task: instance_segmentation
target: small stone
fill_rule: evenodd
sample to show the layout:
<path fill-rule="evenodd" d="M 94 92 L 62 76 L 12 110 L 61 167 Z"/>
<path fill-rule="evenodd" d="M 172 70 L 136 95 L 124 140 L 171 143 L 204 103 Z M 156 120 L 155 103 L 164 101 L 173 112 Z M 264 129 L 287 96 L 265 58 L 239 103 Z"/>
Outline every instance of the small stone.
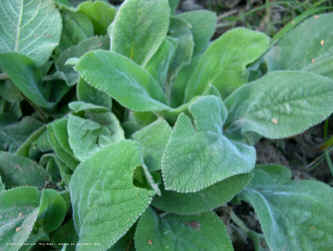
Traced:
<path fill-rule="evenodd" d="M 152 245 L 152 240 L 148 240 L 148 244 L 151 245 Z"/>
<path fill-rule="evenodd" d="M 273 124 L 278 124 L 278 120 L 275 118 L 273 118 L 272 121 Z"/>
<path fill-rule="evenodd" d="M 21 229 L 21 227 L 17 227 L 16 230 L 16 232 L 19 232 Z"/>
<path fill-rule="evenodd" d="M 312 62 L 313 63 L 315 63 L 315 59 L 313 57 Z"/>
<path fill-rule="evenodd" d="M 324 46 L 325 42 L 326 41 L 322 40 L 320 42 L 321 46 Z"/>
<path fill-rule="evenodd" d="M 18 216 L 21 217 L 23 216 L 23 213 L 20 212 Z"/>
<path fill-rule="evenodd" d="M 319 15 L 315 15 L 314 18 L 317 19 L 319 18 Z"/>

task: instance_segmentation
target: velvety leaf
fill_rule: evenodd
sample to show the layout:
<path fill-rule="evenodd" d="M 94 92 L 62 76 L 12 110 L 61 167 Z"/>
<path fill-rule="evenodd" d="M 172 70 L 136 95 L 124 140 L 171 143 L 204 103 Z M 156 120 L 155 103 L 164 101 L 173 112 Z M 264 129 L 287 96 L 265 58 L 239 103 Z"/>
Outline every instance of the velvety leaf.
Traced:
<path fill-rule="evenodd" d="M 317 181 L 290 181 L 285 184 L 279 182 L 275 183 L 273 177 L 269 179 L 264 179 L 260 178 L 261 181 L 248 187 L 242 194 L 242 198 L 248 202 L 254 207 L 260 223 L 267 243 L 271 251 L 281 251 L 279 250 L 294 251 L 331 250 L 333 247 L 333 215 L 332 211 L 333 203 L 333 192 L 332 188 L 325 184 Z M 258 175 L 263 176 L 263 172 L 266 171 L 265 177 L 270 177 L 270 171 L 267 167 L 266 170 L 261 169 Z"/>
<path fill-rule="evenodd" d="M 38 140 L 41 136 L 43 134 L 46 132 L 46 127 L 44 126 L 42 126 L 36 130 L 32 133 L 30 135 L 20 146 L 17 150 L 15 155 L 19 155 L 25 157 L 29 157 L 29 153 L 30 153 L 36 149 L 34 148 L 38 148 L 37 146 L 37 142 Z M 29 124 L 29 128 L 31 125 L 32 124 Z"/>
<path fill-rule="evenodd" d="M 78 241 L 78 237 L 74 227 L 74 224 L 72 219 L 71 219 L 65 223 L 61 226 L 55 231 L 51 233 L 50 234 L 50 241 L 58 246 L 63 245 L 63 243 L 75 243 Z M 75 250 L 75 246 L 69 245 L 72 246 L 72 249 L 66 249 L 69 250 Z"/>
<path fill-rule="evenodd" d="M 162 88 L 164 88 L 167 80 L 169 68 L 171 61 L 174 56 L 176 49 L 177 45 L 177 41 L 176 40 L 171 38 L 167 38 L 162 44 L 159 49 L 154 55 L 145 67 L 150 74 L 158 81 Z"/>
<path fill-rule="evenodd" d="M 84 14 L 89 17 L 92 22 L 94 26 L 95 33 L 99 35 L 105 35 L 107 31 L 108 26 L 111 24 L 116 14 L 116 9 L 111 5 L 106 2 L 102 1 L 98 1 L 90 2 L 87 1 L 82 3 L 78 6 L 78 10 L 79 12 Z"/>
<path fill-rule="evenodd" d="M 170 10 L 168 3 L 168 0 L 126 0 L 121 6 L 118 11 L 112 27 L 111 36 L 112 42 L 111 47 L 112 51 L 119 53 L 131 59 L 136 63 L 144 65 L 149 61 L 156 52 L 166 37 L 168 31 Z"/>
<path fill-rule="evenodd" d="M 213 96 L 204 96 L 197 99 L 189 108 L 194 124 L 187 115 L 181 114 L 178 118 L 172 132 L 163 155 L 161 164 L 163 178 L 166 190 L 171 190 L 184 193 L 193 192 L 197 192 L 234 175 L 247 173 L 251 171 L 254 167 L 256 157 L 254 148 L 248 145 L 230 140 L 222 134 L 222 127 L 227 115 L 226 109 L 220 98 Z"/>
<path fill-rule="evenodd" d="M 162 190 L 162 196 L 155 196 L 152 205 L 157 208 L 164 211 L 181 215 L 186 215 L 197 214 L 210 211 L 228 202 L 236 195 L 243 190 L 244 187 L 248 184 L 252 177 L 252 175 L 248 174 L 243 174 L 241 175 L 237 175 L 226 179 L 205 189 L 195 193 L 186 193 L 186 194 L 169 191 Z"/>
<path fill-rule="evenodd" d="M 200 61 L 196 68 L 194 69 L 186 89 L 185 100 L 188 101 L 194 96 L 202 94 L 209 83 L 213 84 L 220 92 L 223 98 L 225 97 L 240 86 L 248 81 L 248 72 L 246 68 L 247 65 L 253 62 L 263 54 L 269 47 L 269 39 L 265 34 L 258 32 L 242 28 L 236 28 L 225 33 L 218 39 L 213 42 L 202 56 L 201 55 Z"/>
<path fill-rule="evenodd" d="M 72 115 L 69 116 L 67 127 L 69 138 L 69 143 L 74 153 L 75 157 L 82 161 L 83 161 L 89 158 L 94 154 L 107 145 L 119 142 L 120 140 L 124 139 L 124 134 L 119 122 L 115 116 L 111 112 L 110 114 L 112 121 L 110 124 L 105 126 L 91 120 Z"/>
<path fill-rule="evenodd" d="M 328 77 L 333 78 L 333 44 L 329 30 L 333 29 L 333 13 L 317 15 L 308 19 L 283 36 L 273 48 L 268 53 L 265 58 L 267 62 L 268 70 L 272 71 L 277 70 L 297 70 L 308 71 L 323 75 Z"/>
<path fill-rule="evenodd" d="M 149 125 L 138 131 L 132 136 L 134 140 L 139 142 L 143 148 L 144 156 L 144 162 L 148 167 L 150 171 L 156 171 L 161 169 L 161 161 L 163 153 L 171 133 L 171 128 L 167 122 L 162 119 L 160 119 L 155 122 Z"/>
<path fill-rule="evenodd" d="M 39 211 L 39 203 L 40 193 L 37 188 L 29 187 L 17 187 L 19 188 L 14 188 L 1 193 L 0 194 L 0 249 L 8 251 L 18 251 L 20 248 L 28 238 L 33 229 L 35 223 L 37 219 Z"/>
<path fill-rule="evenodd" d="M 48 178 L 47 172 L 40 166 L 36 163 L 30 159 L 20 156 L 6 152 L 0 152 L 0 173 L 3 179 L 3 181 L 7 188 L 10 188 L 18 186 L 24 186 L 26 185 L 31 186 L 35 186 L 39 188 L 43 188 Z"/>
<path fill-rule="evenodd" d="M 22 0 L 1 0 L 0 17 L 0 53 L 15 52 L 22 54 L 30 58 L 39 66 L 43 65 L 49 58 L 53 50 L 58 44 L 60 39 L 62 28 L 62 23 L 60 15 L 52 0 L 32 0 L 28 1 Z"/>
<path fill-rule="evenodd" d="M 75 84 L 79 81 L 79 74 L 75 71 L 71 65 L 66 64 L 66 61 L 70 58 L 78 58 L 87 52 L 92 50 L 101 49 L 107 49 L 109 46 L 109 39 L 106 37 L 91 37 L 75 45 L 70 47 L 63 51 L 55 61 L 55 65 L 57 69 L 56 74 L 60 76 L 64 80 L 65 80 L 68 85 L 71 86 Z"/>
<path fill-rule="evenodd" d="M 204 10 L 200 10 L 194 11 L 185 12 L 177 16 L 184 20 L 191 25 L 191 30 L 193 34 L 194 44 L 194 49 L 193 54 L 194 56 L 200 54 L 208 47 L 210 39 L 211 39 L 214 33 L 216 28 L 217 18 L 215 13 L 210 11 Z"/>
<path fill-rule="evenodd" d="M 42 78 L 40 70 L 34 63 L 31 59 L 23 55 L 15 53 L 4 53 L 0 55 L 0 67 L 9 77 L 15 85 L 23 94 L 25 96 L 35 104 L 41 107 L 46 108 L 52 108 L 56 103 L 50 102 L 46 99 L 46 94 L 44 88 L 42 84 Z"/>
<path fill-rule="evenodd" d="M 177 41 L 177 46 L 176 51 L 170 65 L 169 72 L 169 79 L 173 79 L 183 67 L 191 63 L 194 47 L 194 43 L 193 36 L 191 30 L 191 25 L 184 20 L 178 17 L 171 18 L 169 31 L 169 35 Z"/>
<path fill-rule="evenodd" d="M 168 105 L 162 104 L 167 102 L 160 86 L 152 76 L 142 68 L 127 58 L 113 52 L 99 50 L 97 51 L 89 52 L 83 56 L 75 67 L 85 81 L 92 86 L 104 92 L 124 106 L 134 111 L 156 111 L 168 109 Z"/>
<path fill-rule="evenodd" d="M 152 209 L 148 209 L 141 218 L 136 229 L 135 240 L 136 249 L 141 251 L 156 250 L 165 251 L 169 250 L 180 251 L 189 250 L 197 251 L 201 250 L 220 251 L 234 251 L 226 229 L 221 219 L 214 213 L 210 212 L 194 216 L 180 216 L 169 214 L 163 217 L 159 217 Z"/>
<path fill-rule="evenodd" d="M 106 107 L 84 102 L 80 101 L 74 101 L 68 104 L 68 106 L 74 114 L 80 114 L 86 112 L 95 112 L 93 113 L 107 112 L 108 110 Z"/>
<path fill-rule="evenodd" d="M 2 124 L 1 126 L 1 121 L 0 124 L 0 146 L 1 146 L 5 149 L 11 152 L 13 152 L 20 148 L 25 141 L 26 140 L 30 137 L 30 135 L 37 131 L 42 125 L 42 123 L 32 117 L 25 117 L 21 120 L 17 122 L 10 122 L 7 124 Z M 0 122 L 2 119 L 0 116 Z"/>
<path fill-rule="evenodd" d="M 59 48 L 60 51 L 64 50 L 85 40 L 93 36 L 94 36 L 94 28 L 92 23 L 89 18 L 84 14 L 72 11 L 66 10 L 62 10 L 63 25 L 63 29 L 60 43 Z"/>
<path fill-rule="evenodd" d="M 79 83 L 78 81 L 76 92 L 78 101 L 79 100 L 85 102 L 110 108 L 112 107 L 112 100 L 108 95 L 101 91 L 100 91 L 86 83 L 83 79 L 80 79 Z"/>
<path fill-rule="evenodd" d="M 70 183 L 70 190 L 73 209 L 75 227 L 79 237 L 79 243 L 99 243 L 99 246 L 93 246 L 77 245 L 76 250 L 79 251 L 87 250 L 91 251 L 98 250 L 105 250 L 109 248 L 127 232 L 141 214 L 146 210 L 152 199 L 155 192 L 133 186 L 133 174 L 135 169 L 142 164 L 142 156 L 139 146 L 135 143 L 131 141 L 123 141 L 121 142 L 104 148 L 98 152 L 92 157 L 83 163 L 75 170 Z"/>
<path fill-rule="evenodd" d="M 269 73 L 263 77 L 240 88 L 231 95 L 226 101 L 229 112 L 228 124 L 232 130 L 240 129 L 243 132 L 255 132 L 267 138 L 282 138 L 287 137 L 304 132 L 308 128 L 323 121 L 332 113 L 333 101 L 333 81 L 328 78 L 312 73 L 291 71 L 278 71 Z"/>
<path fill-rule="evenodd" d="M 62 197 L 56 190 L 50 189 L 46 189 L 42 191 L 42 192 L 40 204 L 40 209 L 38 221 L 46 232 L 51 232 L 57 229 L 62 223 L 66 215 L 68 209 L 65 201 Z"/>

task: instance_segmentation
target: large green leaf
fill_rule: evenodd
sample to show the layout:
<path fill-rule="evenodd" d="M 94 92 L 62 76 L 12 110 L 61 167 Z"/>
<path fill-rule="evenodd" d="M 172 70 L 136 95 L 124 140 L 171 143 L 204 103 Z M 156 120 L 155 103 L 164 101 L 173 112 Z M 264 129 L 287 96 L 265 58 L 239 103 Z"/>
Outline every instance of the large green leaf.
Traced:
<path fill-rule="evenodd" d="M 155 171 L 161 169 L 161 161 L 163 153 L 171 133 L 171 128 L 167 122 L 164 119 L 160 119 L 155 122 L 149 125 L 138 131 L 132 135 L 133 139 L 139 142 L 143 146 L 144 156 L 144 160 L 150 171 Z"/>
<path fill-rule="evenodd" d="M 326 119 L 333 112 L 333 81 L 328 78 L 312 73 L 291 71 L 279 71 L 269 73 L 262 78 L 240 88 L 236 91 L 225 101 L 230 114 L 227 123 L 231 130 L 240 130 L 243 132 L 255 132 L 267 138 L 282 138 L 301 133 L 310 127 Z"/>
<path fill-rule="evenodd" d="M 169 26 L 169 21 L 170 9 L 168 4 L 168 0 L 127 0 L 122 5 L 118 11 L 116 17 L 112 26 L 111 35 L 112 42 L 111 47 L 112 51 L 119 53 L 131 59 L 135 62 L 139 64 L 145 65 L 157 51 L 160 46 L 166 37 Z"/>
<path fill-rule="evenodd" d="M 62 28 L 62 23 L 60 15 L 52 0 L 1 0 L 0 17 L 0 53 L 15 52 L 28 56 L 30 58 L 39 66 L 43 65 L 49 58 L 53 50 L 58 44 L 60 39 Z"/>
<path fill-rule="evenodd" d="M 148 72 L 127 58 L 116 53 L 106 51 L 98 50 L 85 54 L 79 61 L 75 68 L 79 72 L 81 76 L 87 83 L 111 96 L 124 106 L 134 111 L 156 111 L 168 109 L 168 106 L 162 103 L 166 103 L 166 99 L 162 90 L 158 83 Z"/>
<path fill-rule="evenodd" d="M 222 134 L 222 128 L 227 115 L 226 109 L 220 98 L 213 96 L 204 96 L 198 98 L 189 108 L 194 124 L 187 115 L 181 114 L 178 118 L 170 137 L 162 158 L 162 172 L 166 190 L 171 190 L 184 193 L 199 191 L 225 179 L 238 174 L 248 173 L 254 168 L 256 156 L 254 148 L 245 144 L 230 140 Z"/>
<path fill-rule="evenodd" d="M 0 194 L 0 250 L 13 251 L 18 251 L 20 248 L 28 238 L 33 229 L 35 223 L 37 219 L 39 212 L 39 205 L 40 193 L 37 188 L 29 187 L 17 187 L 19 188 L 14 188 L 1 193 Z"/>
<path fill-rule="evenodd" d="M 144 251 L 167 251 L 171 250 L 176 251 L 200 251 L 204 250 L 215 251 L 234 251 L 226 229 L 222 221 L 218 216 L 211 212 L 195 216 L 180 216 L 169 214 L 163 217 L 159 217 L 152 209 L 148 209 L 145 214 L 141 218 L 136 229 L 135 240 L 135 245 L 137 250 Z"/>
<path fill-rule="evenodd" d="M 220 92 L 223 97 L 227 96 L 234 90 L 243 84 L 247 82 L 249 73 L 246 68 L 247 65 L 253 62 L 263 54 L 269 47 L 269 39 L 265 34 L 242 28 L 236 28 L 225 33 L 218 39 L 213 42 L 202 56 L 198 65 L 193 71 L 186 90 L 185 100 L 188 101 L 194 96 L 202 94 L 209 84 L 213 84 Z"/>
<path fill-rule="evenodd" d="M 254 183 L 250 186 L 241 194 L 242 198 L 250 203 L 254 208 L 258 217 L 267 243 L 271 251 L 278 251 L 282 250 L 289 251 L 294 251 L 333 250 L 333 192 L 332 188 L 323 183 L 316 181 L 291 181 L 286 179 L 275 182 L 277 174 L 271 173 L 269 168 L 264 169 L 260 168 L 259 173 L 255 171 L 256 176 L 260 176 L 255 184 Z"/>
<path fill-rule="evenodd" d="M 66 64 L 67 60 L 71 58 L 78 58 L 87 52 L 92 50 L 101 49 L 107 49 L 109 46 L 109 39 L 105 36 L 103 37 L 92 37 L 82 41 L 80 43 L 70 47 L 63 51 L 55 61 L 55 65 L 57 70 L 57 74 L 64 80 L 65 80 L 68 85 L 71 86 L 75 84 L 79 81 L 79 74 L 73 70 L 73 66 Z"/>
<path fill-rule="evenodd" d="M 0 173 L 3 179 L 3 181 L 6 186 L 6 188 L 10 188 L 18 186 L 35 186 L 41 189 L 44 187 L 48 178 L 47 172 L 40 166 L 36 163 L 30 159 L 20 156 L 6 152 L 0 152 Z"/>
<path fill-rule="evenodd" d="M 213 12 L 205 10 L 200 10 L 194 11 L 185 12 L 177 16 L 184 20 L 191 25 L 191 30 L 193 34 L 194 44 L 194 49 L 193 54 L 194 56 L 202 53 L 208 46 L 209 42 L 215 31 L 217 20 L 216 14 Z"/>
<path fill-rule="evenodd" d="M 272 71 L 277 70 L 300 70 L 314 72 L 328 77 L 333 78 L 333 44 L 329 30 L 333 30 L 333 13 L 317 15 L 308 19 L 282 37 L 278 42 L 269 52 L 265 57 L 267 62 L 268 70 Z"/>
<path fill-rule="evenodd" d="M 102 1 L 98 1 L 90 2 L 86 1 L 84 2 L 78 6 L 78 10 L 79 12 L 84 14 L 89 17 L 92 22 L 94 26 L 95 33 L 99 35 L 105 35 L 107 31 L 108 26 L 111 24 L 116 14 L 116 9 L 111 5 L 106 2 Z"/>
<path fill-rule="evenodd" d="M 70 189 L 74 218 L 75 226 L 79 236 L 79 243 L 99 243 L 99 246 L 93 246 L 77 245 L 76 251 L 90 250 L 89 251 L 105 250 L 109 248 L 127 232 L 137 219 L 145 210 L 151 202 L 154 192 L 133 186 L 133 174 L 135 169 L 142 164 L 142 154 L 137 143 L 130 141 L 123 141 L 121 142 L 104 148 L 89 159 L 81 164 L 75 171 L 70 182 Z"/>
<path fill-rule="evenodd" d="M 23 94 L 25 96 L 35 104 L 41 107 L 46 108 L 51 108 L 56 104 L 48 101 L 46 97 L 45 88 L 42 84 L 42 76 L 40 70 L 31 59 L 23 55 L 16 53 L 4 53 L 0 55 L 0 67 L 3 71 L 7 73 L 9 77 L 15 85 Z"/>
<path fill-rule="evenodd" d="M 156 196 L 152 203 L 153 206 L 161 210 L 172 213 L 183 215 L 197 214 L 210 211 L 228 202 L 237 194 L 248 184 L 252 177 L 252 175 L 248 174 L 243 174 L 241 175 L 237 175 L 226 179 L 205 189 L 195 193 L 180 193 L 169 191 L 162 190 L 162 196 Z"/>

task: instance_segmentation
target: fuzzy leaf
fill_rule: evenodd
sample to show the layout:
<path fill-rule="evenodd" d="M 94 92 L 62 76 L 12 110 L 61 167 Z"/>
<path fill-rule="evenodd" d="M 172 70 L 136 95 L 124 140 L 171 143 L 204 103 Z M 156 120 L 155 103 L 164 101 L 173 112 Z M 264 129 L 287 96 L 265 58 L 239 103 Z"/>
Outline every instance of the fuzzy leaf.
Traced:
<path fill-rule="evenodd" d="M 226 109 L 220 98 L 213 96 L 206 96 L 198 98 L 189 108 L 193 118 L 194 126 L 187 115 L 181 114 L 178 118 L 170 137 L 162 158 L 162 174 L 166 190 L 171 190 L 184 193 L 199 191 L 232 176 L 250 172 L 254 167 L 256 157 L 254 148 L 243 143 L 232 141 L 225 137 L 222 133 L 222 127 L 227 115 Z"/>
<path fill-rule="evenodd" d="M 85 81 L 92 86 L 104 92 L 115 99 L 124 106 L 134 111 L 156 111 L 168 109 L 169 107 L 162 103 L 166 103 L 166 99 L 160 86 L 148 72 L 127 58 L 113 52 L 98 50 L 86 54 L 80 59 L 79 63 L 75 67 Z"/>
<path fill-rule="evenodd" d="M 328 78 L 312 73 L 291 71 L 279 71 L 269 73 L 263 77 L 240 88 L 231 95 L 226 101 L 230 116 L 227 123 L 230 127 L 230 131 L 240 129 L 243 133 L 248 132 L 255 132 L 267 138 L 283 138 L 295 135 L 303 132 L 310 127 L 326 119 L 333 112 L 333 81 Z"/>
<path fill-rule="evenodd" d="M 186 89 L 185 100 L 188 101 L 193 97 L 202 94 L 209 84 L 213 84 L 220 92 L 223 98 L 227 96 L 236 89 L 248 81 L 248 72 L 246 68 L 247 65 L 253 62 L 263 54 L 269 47 L 269 37 L 262 33 L 242 28 L 236 28 L 225 33 L 218 39 L 213 42 L 201 57 L 199 63 L 192 73 Z"/>
<path fill-rule="evenodd" d="M 0 53 L 15 52 L 22 54 L 30 58 L 39 66 L 43 65 L 50 57 L 54 48 L 58 45 L 60 39 L 62 28 L 62 23 L 60 15 L 52 0 L 32 0 L 28 1 L 24 0 L 1 0 L 0 17 Z"/>
<path fill-rule="evenodd" d="M 28 238 L 33 229 L 35 223 L 37 219 L 39 212 L 39 205 L 40 193 L 37 188 L 29 187 L 17 187 L 4 192 L 0 193 L 0 250 L 13 251 L 18 251 Z"/>
<path fill-rule="evenodd" d="M 135 240 L 135 246 L 137 250 L 144 251 L 156 251 L 154 250 L 166 251 L 170 250 L 177 251 L 182 251 L 186 250 L 197 251 L 205 250 L 214 251 L 234 251 L 226 229 L 221 219 L 215 215 L 215 213 L 210 212 L 195 216 L 180 216 L 169 214 L 161 218 L 151 209 L 148 209 L 145 214 L 141 218 L 136 229 Z"/>
<path fill-rule="evenodd" d="M 106 250 L 124 235 L 146 209 L 149 205 L 155 192 L 133 186 L 133 174 L 135 169 L 142 164 L 142 156 L 138 145 L 131 141 L 123 141 L 121 142 L 104 148 L 89 159 L 81 164 L 75 171 L 70 182 L 70 190 L 73 209 L 75 227 L 79 236 L 79 243 L 99 243 L 99 246 L 93 246 L 77 245 L 76 250 L 81 251 L 87 250 L 92 251 Z"/>
<path fill-rule="evenodd" d="M 131 59 L 138 64 L 145 65 L 157 51 L 164 40 L 168 31 L 170 10 L 168 3 L 168 0 L 126 0 L 121 6 L 112 25 L 111 38 L 112 39 L 111 50 L 121 54 Z"/>

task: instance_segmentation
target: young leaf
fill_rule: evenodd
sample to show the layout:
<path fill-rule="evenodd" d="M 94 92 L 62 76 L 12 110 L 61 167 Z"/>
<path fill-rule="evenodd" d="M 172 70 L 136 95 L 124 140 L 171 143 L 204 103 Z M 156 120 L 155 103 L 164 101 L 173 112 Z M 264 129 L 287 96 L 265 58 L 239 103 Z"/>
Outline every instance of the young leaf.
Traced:
<path fill-rule="evenodd" d="M 79 80 L 79 74 L 75 71 L 71 65 L 66 64 L 66 61 L 71 58 L 78 58 L 87 52 L 92 50 L 101 49 L 107 49 L 109 45 L 109 39 L 106 37 L 91 37 L 85 40 L 84 40 L 78 44 L 70 47 L 63 51 L 55 61 L 55 65 L 57 70 L 56 74 L 60 75 L 61 78 L 66 81 L 69 86 L 76 84 Z"/>
<path fill-rule="evenodd" d="M 194 126 L 189 117 L 182 113 L 178 118 L 170 137 L 162 158 L 162 174 L 166 190 L 171 190 L 183 193 L 193 192 L 197 192 L 225 179 L 236 175 L 250 172 L 254 167 L 256 157 L 254 148 L 243 143 L 232 141 L 225 137 L 222 133 L 222 127 L 227 115 L 226 109 L 220 98 L 213 96 L 200 97 L 192 104 L 189 109 L 194 121 Z"/>
<path fill-rule="evenodd" d="M 221 219 L 212 212 L 210 212 L 195 216 L 179 216 L 169 214 L 163 217 L 159 217 L 152 209 L 148 209 L 141 218 L 136 229 L 135 238 L 135 246 L 137 250 L 144 251 L 156 251 L 154 250 L 166 251 L 170 250 L 179 251 L 189 250 L 194 251 L 206 250 L 213 251 L 234 251 L 226 229 Z"/>
<path fill-rule="evenodd" d="M 217 20 L 216 14 L 213 12 L 205 10 L 200 10 L 196 11 L 185 12 L 177 16 L 184 20 L 191 25 L 191 30 L 193 34 L 194 43 L 194 47 L 193 56 L 201 54 L 208 46 L 209 42 L 215 31 Z"/>
<path fill-rule="evenodd" d="M 151 172 L 156 171 L 161 169 L 161 161 L 163 153 L 171 133 L 171 128 L 167 122 L 162 119 L 160 119 L 155 122 L 149 125 L 138 131 L 132 135 L 133 139 L 137 141 L 142 145 L 144 154 L 144 161 L 147 166 Z"/>
<path fill-rule="evenodd" d="M 317 15 L 308 19 L 283 36 L 273 48 L 268 53 L 265 58 L 267 62 L 268 70 L 272 71 L 279 70 L 297 70 L 308 71 L 323 75 L 328 77 L 333 78 L 333 72 L 332 68 L 333 62 L 333 44 L 330 33 L 326 31 L 333 29 L 333 13 Z"/>
<path fill-rule="evenodd" d="M 41 189 L 45 186 L 48 176 L 47 172 L 40 166 L 36 163 L 30 159 L 20 156 L 6 152 L 0 152 L 0 173 L 3 179 L 3 181 L 7 188 L 10 188 L 18 186 L 35 186 Z"/>
<path fill-rule="evenodd" d="M 183 215 L 190 215 L 197 214 L 210 211 L 228 202 L 246 186 L 252 178 L 252 175 L 248 174 L 244 174 L 231 177 L 196 193 L 186 193 L 186 194 L 169 191 L 162 190 L 162 196 L 155 196 L 152 205 L 161 210 L 172 213 Z"/>
<path fill-rule="evenodd" d="M 35 149 L 33 148 L 38 148 L 37 143 L 38 139 L 42 136 L 41 135 L 46 133 L 46 127 L 44 126 L 42 126 L 36 130 L 32 133 L 30 135 L 20 146 L 17 150 L 15 155 L 19 155 L 25 157 L 29 157 L 29 153 L 30 153 Z M 29 127 L 31 126 L 30 124 Z"/>
<path fill-rule="evenodd" d="M 40 193 L 37 188 L 29 187 L 17 187 L 19 188 L 14 188 L 1 193 L 0 194 L 0 250 L 13 251 L 18 251 L 28 238 L 33 229 L 35 223 L 37 219 L 39 212 L 39 205 Z"/>
<path fill-rule="evenodd" d="M 259 219 L 266 241 L 272 251 L 288 250 L 295 251 L 329 250 L 333 249 L 333 214 L 332 212 L 333 202 L 332 198 L 333 192 L 332 188 L 323 183 L 316 181 L 287 181 L 275 183 L 274 173 L 270 179 L 256 179 L 262 181 L 251 185 L 240 196 L 253 206 Z M 265 177 L 270 177 L 270 172 L 267 167 Z M 262 168 L 260 173 L 255 175 L 263 175 L 264 170 Z"/>
<path fill-rule="evenodd" d="M 106 2 L 102 1 L 97 1 L 91 2 L 85 1 L 78 6 L 78 12 L 84 14 L 89 17 L 93 24 L 95 33 L 99 35 L 105 35 L 107 31 L 108 26 L 111 24 L 116 14 L 116 9 L 111 5 Z"/>
<path fill-rule="evenodd" d="M 240 88 L 227 98 L 226 103 L 230 114 L 227 123 L 231 129 L 241 129 L 242 132 L 255 132 L 265 137 L 274 139 L 287 137 L 301 133 L 310 127 L 323 121 L 332 113 L 333 101 L 333 81 L 328 78 L 312 73 L 291 71 L 278 71 L 269 73 L 262 78 Z"/>
<path fill-rule="evenodd" d="M 269 39 L 265 34 L 242 28 L 236 28 L 223 34 L 219 39 L 215 40 L 201 57 L 198 66 L 194 69 L 186 89 L 185 100 L 188 101 L 194 96 L 202 94 L 209 83 L 213 84 L 220 92 L 223 98 L 227 96 L 233 91 L 243 84 L 247 82 L 248 78 L 248 72 L 246 68 L 247 65 L 253 62 L 263 54 L 269 47 Z"/>
<path fill-rule="evenodd" d="M 151 75 L 138 65 L 127 58 L 113 52 L 98 50 L 85 54 L 79 61 L 75 68 L 86 82 L 92 86 L 104 92 L 115 99 L 124 106 L 134 111 L 158 111 L 168 109 L 169 107 L 162 103 L 166 103 L 166 99 L 160 85 L 153 79 Z"/>
<path fill-rule="evenodd" d="M 76 248 L 77 251 L 89 250 L 90 251 L 105 250 L 109 248 L 127 232 L 137 219 L 146 209 L 149 205 L 155 192 L 133 186 L 133 174 L 136 167 L 142 165 L 142 156 L 138 145 L 131 141 L 121 141 L 121 142 L 102 149 L 92 157 L 83 163 L 75 170 L 70 183 L 70 190 L 73 209 L 75 227 L 79 236 L 79 242 Z M 78 245 L 86 242 L 95 243 L 99 243 L 99 246 L 92 246 Z"/>
<path fill-rule="evenodd" d="M 31 59 L 23 55 L 16 53 L 4 53 L 0 55 L 0 67 L 9 77 L 15 85 L 23 94 L 25 96 L 35 104 L 43 108 L 51 109 L 56 103 L 50 102 L 46 99 L 45 88 L 42 84 L 42 78 L 40 70 L 34 63 Z"/>
<path fill-rule="evenodd" d="M 80 80 L 77 85 L 76 90 L 77 99 L 82 102 L 90 103 L 93 104 L 111 109 L 112 107 L 112 100 L 108 95 L 103 92 L 100 91 L 86 83 L 83 79 L 80 79 Z"/>
<path fill-rule="evenodd" d="M 111 36 L 112 42 L 111 47 L 112 51 L 119 53 L 131 59 L 135 62 L 142 65 L 146 65 L 147 63 L 157 51 L 160 46 L 165 39 L 169 26 L 170 9 L 168 4 L 168 0 L 126 0 L 121 6 L 118 11 L 112 27 Z"/>
<path fill-rule="evenodd" d="M 62 223 L 66 215 L 68 209 L 65 201 L 62 197 L 56 190 L 50 189 L 46 189 L 42 191 L 40 203 L 40 208 L 38 220 L 39 223 L 42 224 L 43 229 L 48 233 L 58 229 Z"/>
<path fill-rule="evenodd" d="M 30 58 L 39 66 L 43 65 L 49 58 L 53 50 L 58 44 L 60 39 L 62 28 L 62 23 L 60 15 L 52 0 L 29 0 L 31 1 L 19 0 L 15 1 L 9 0 L 1 0 L 0 17 L 0 53 L 15 52 L 22 54 Z"/>

